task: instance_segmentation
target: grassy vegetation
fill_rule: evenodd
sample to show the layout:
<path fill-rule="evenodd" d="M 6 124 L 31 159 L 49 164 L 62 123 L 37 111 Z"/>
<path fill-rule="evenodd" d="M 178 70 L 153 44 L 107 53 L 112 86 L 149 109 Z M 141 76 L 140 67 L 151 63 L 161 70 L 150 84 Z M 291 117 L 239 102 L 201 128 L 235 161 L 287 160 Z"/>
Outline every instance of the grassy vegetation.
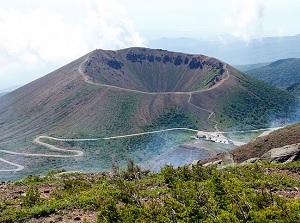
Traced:
<path fill-rule="evenodd" d="M 197 86 L 196 86 L 189 91 L 194 91 L 199 90 L 208 85 L 208 83 L 210 83 L 216 76 L 220 74 L 220 70 L 218 69 L 214 71 L 213 71 L 207 75 L 206 75 L 202 81 L 197 84 Z"/>
<path fill-rule="evenodd" d="M 244 75 L 239 79 L 240 83 L 249 91 L 241 90 L 243 89 L 234 91 L 228 95 L 223 104 L 223 112 L 219 115 L 220 127 L 232 129 L 256 129 L 269 127 L 273 121 L 296 118 L 296 108 L 298 101 L 296 97 L 286 92 L 276 88 L 274 88 L 258 80 Z"/>
<path fill-rule="evenodd" d="M 156 120 L 151 124 L 144 127 L 144 130 L 147 131 L 164 129 L 175 128 L 183 128 L 198 129 L 199 127 L 199 123 L 196 117 L 195 118 L 192 114 L 183 112 L 184 111 L 179 111 L 178 109 L 173 107 L 163 114 Z"/>
<path fill-rule="evenodd" d="M 137 163 L 141 164 L 152 158 L 157 156 L 171 149 L 172 148 L 181 144 L 190 142 L 189 137 L 195 133 L 187 131 L 173 131 L 171 132 L 166 132 L 146 135 L 136 136 L 125 138 L 106 140 L 93 141 L 81 142 L 69 142 L 68 144 L 72 146 L 78 146 L 82 148 L 88 148 L 85 151 L 85 157 L 83 157 L 83 166 L 94 166 L 94 168 L 105 170 L 110 167 L 112 162 L 117 162 L 123 167 L 125 166 L 128 159 L 134 159 Z"/>
<path fill-rule="evenodd" d="M 32 218 L 40 218 L 55 214 L 60 217 L 62 210 L 67 211 L 78 209 L 97 212 L 97 222 L 238 222 L 300 222 L 300 199 L 283 196 L 278 196 L 279 192 L 290 191 L 299 186 L 299 178 L 284 174 L 282 172 L 299 170 L 300 163 L 280 164 L 258 163 L 241 166 L 218 169 L 211 167 L 196 166 L 191 169 L 185 166 L 176 169 L 171 166 L 165 166 L 160 173 L 152 173 L 148 171 L 142 171 L 131 159 L 124 170 L 120 169 L 117 165 L 113 166 L 112 172 L 95 175 L 72 174 L 68 176 L 56 177 L 53 172 L 43 178 L 37 177 L 32 177 L 16 182 L 13 187 L 22 186 L 27 188 L 25 196 L 20 196 L 15 199 L 0 199 L 0 222 L 26 222 Z M 42 198 L 41 193 L 37 188 L 50 183 L 58 186 L 51 193 L 48 198 Z"/>
<path fill-rule="evenodd" d="M 127 92 L 123 92 L 122 94 L 118 94 L 114 92 L 110 92 L 107 97 L 101 108 L 101 113 L 93 115 L 90 119 L 86 119 L 86 123 L 82 123 L 81 127 L 70 130 L 68 132 L 64 131 L 55 134 L 60 137 L 85 138 L 96 138 L 100 137 L 125 134 L 126 133 L 133 133 L 136 127 L 135 118 L 136 113 L 139 109 L 141 97 L 141 95 Z M 71 97 L 63 101 L 57 108 L 61 108 L 66 105 L 69 110 L 74 110 L 76 106 L 80 106 L 80 103 L 86 103 L 79 101 L 73 106 L 67 104 L 72 102 L 73 104 L 77 101 Z M 83 95 L 79 98 L 84 98 L 83 100 L 90 100 L 87 98 Z M 85 94 L 84 90 L 77 93 L 79 94 Z M 89 97 L 93 97 L 93 94 L 88 94 Z M 68 114 L 69 111 L 66 111 L 65 114 Z M 96 125 L 95 126 L 95 122 L 100 124 Z M 60 115 L 57 119 L 61 118 Z M 73 96 L 76 98 L 78 96 Z"/>
<path fill-rule="evenodd" d="M 113 113 L 113 117 L 107 122 L 110 123 L 111 130 L 110 128 L 109 131 L 114 134 L 115 134 L 119 132 L 128 132 L 128 130 L 130 130 L 134 129 L 134 124 L 133 119 L 134 121 L 134 115 L 139 108 L 140 96 L 141 95 L 135 94 L 124 93 L 119 95 L 115 98 L 114 99 L 117 106 L 118 104 L 118 108 L 117 112 L 111 111 L 109 112 Z"/>
<path fill-rule="evenodd" d="M 82 102 L 77 100 L 79 99 L 77 98 L 81 98 L 81 100 L 88 100 L 91 92 L 99 90 L 101 88 L 98 86 L 94 86 L 95 85 L 91 86 L 85 86 L 82 88 L 75 94 L 63 100 L 57 105 L 56 110 L 59 110 L 64 108 L 73 103 L 75 105 L 77 105 Z"/>

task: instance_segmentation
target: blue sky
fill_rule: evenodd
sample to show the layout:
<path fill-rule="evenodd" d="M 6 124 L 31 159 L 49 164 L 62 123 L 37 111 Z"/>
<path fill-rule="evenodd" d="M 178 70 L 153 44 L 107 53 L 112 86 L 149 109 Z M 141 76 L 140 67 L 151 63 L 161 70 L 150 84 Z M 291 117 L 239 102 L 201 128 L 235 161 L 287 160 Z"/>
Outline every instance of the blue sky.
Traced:
<path fill-rule="evenodd" d="M 204 0 L 154 0 L 150 1 L 138 0 L 32 0 L 23 1 L 19 0 L 0 0 L 0 90 L 15 85 L 22 85 L 42 76 L 79 57 L 97 48 L 106 49 L 118 49 L 133 46 L 147 46 L 147 41 L 164 37 L 190 37 L 200 39 L 233 37 L 250 42 L 252 38 L 259 38 L 271 36 L 289 36 L 300 34 L 300 17 L 299 13 L 300 5 L 300 0 Z"/>

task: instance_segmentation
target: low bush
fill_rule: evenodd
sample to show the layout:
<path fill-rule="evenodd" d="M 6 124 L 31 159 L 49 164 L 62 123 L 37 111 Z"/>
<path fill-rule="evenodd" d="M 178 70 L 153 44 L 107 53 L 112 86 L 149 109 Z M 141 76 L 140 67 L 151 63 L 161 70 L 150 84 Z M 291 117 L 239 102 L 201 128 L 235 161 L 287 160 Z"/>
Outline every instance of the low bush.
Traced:
<path fill-rule="evenodd" d="M 300 222 L 300 199 L 278 196 L 279 192 L 289 191 L 299 186 L 299 177 L 292 170 L 300 166 L 299 162 L 288 164 L 273 164 L 267 163 L 251 164 L 222 168 L 197 166 L 191 167 L 185 166 L 177 168 L 168 165 L 161 169 L 161 173 L 151 173 L 143 171 L 131 159 L 126 168 L 122 170 L 115 164 L 111 173 L 95 175 L 72 175 L 61 178 L 50 178 L 59 185 L 48 198 L 42 198 L 37 186 L 48 184 L 50 179 L 40 178 L 38 184 L 32 184 L 29 180 L 26 196 L 22 199 L 23 205 L 19 206 L 19 199 L 0 200 L 0 222 L 25 222 L 31 219 L 52 214 L 71 211 L 75 209 L 97 212 L 97 222 L 104 222 Z M 295 174 L 283 174 L 287 171 Z"/>

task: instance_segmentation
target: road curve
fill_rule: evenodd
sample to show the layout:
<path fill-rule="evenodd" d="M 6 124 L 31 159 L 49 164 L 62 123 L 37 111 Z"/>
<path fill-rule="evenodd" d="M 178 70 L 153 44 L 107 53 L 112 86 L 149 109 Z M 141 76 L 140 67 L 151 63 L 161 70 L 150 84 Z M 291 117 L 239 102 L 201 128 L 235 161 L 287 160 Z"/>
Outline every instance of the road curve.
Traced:
<path fill-rule="evenodd" d="M 60 140 L 56 138 L 52 137 L 44 136 L 40 136 L 33 140 L 34 143 L 45 147 L 50 149 L 51 150 L 56 151 L 67 152 L 76 153 L 73 155 L 50 155 L 54 157 L 56 156 L 59 157 L 66 157 L 81 156 L 85 153 L 83 151 L 77 150 L 71 150 L 59 148 L 57 147 L 44 142 L 41 142 L 40 139 L 51 139 L 59 141 L 63 141 L 65 140 Z"/>
<path fill-rule="evenodd" d="M 4 169 L 0 170 L 0 172 L 13 172 L 20 171 L 24 169 L 24 166 L 19 164 L 14 163 L 6 160 L 2 158 L 0 158 L 0 162 L 1 160 L 2 162 L 18 167 L 15 169 Z"/>
<path fill-rule="evenodd" d="M 71 150 L 59 148 L 53 145 L 40 141 L 40 139 L 53 139 L 59 141 L 68 141 L 66 140 L 61 140 L 57 138 L 45 136 L 40 136 L 33 140 L 34 143 L 45 147 L 53 151 L 76 153 L 72 155 L 64 155 L 44 154 L 38 154 L 24 153 L 16 152 L 5 150 L 0 150 L 1 153 L 4 153 L 13 155 L 17 155 L 35 157 L 54 157 L 65 158 L 81 156 L 85 153 L 84 152 L 79 150 Z M 24 166 L 16 163 L 11 162 L 2 158 L 0 158 L 0 162 L 1 161 L 6 163 L 18 167 L 15 169 L 0 169 L 0 172 L 15 172 L 20 171 L 24 169 Z M 79 141 L 81 140 L 76 140 Z"/>
<path fill-rule="evenodd" d="M 37 154 L 25 153 L 15 152 L 7 150 L 0 150 L 0 152 L 13 155 L 31 156 L 36 157 L 61 157 L 61 158 L 81 156 L 85 153 L 84 152 L 79 150 L 71 150 L 59 148 L 53 145 L 40 141 L 40 139 L 53 139 L 59 141 L 66 141 L 68 140 L 63 140 L 51 137 L 45 136 L 40 136 L 35 139 L 34 139 L 33 143 L 43 146 L 53 151 L 67 152 L 76 153 L 73 155 L 64 155 L 46 154 Z"/>
<path fill-rule="evenodd" d="M 173 129 L 169 129 L 139 133 L 124 135 L 107 137 L 97 138 L 76 139 L 66 138 L 59 138 L 47 136 L 39 136 L 33 140 L 33 143 L 43 146 L 53 151 L 76 153 L 72 155 L 65 155 L 43 154 L 39 154 L 23 153 L 15 152 L 7 150 L 0 150 L 0 152 L 13 155 L 29 156 L 34 157 L 52 157 L 67 158 L 74 157 L 83 156 L 84 152 L 79 150 L 73 150 L 63 149 L 47 143 L 41 141 L 41 139 L 49 139 L 57 141 L 63 141 L 67 142 L 74 141 L 92 141 L 105 140 L 123 138 L 149 134 L 153 134 L 163 132 L 179 130 L 184 130 L 198 132 L 198 130 L 186 128 L 171 128 Z M 6 160 L 0 157 L 0 161 L 13 165 L 17 167 L 16 169 L 0 169 L 0 172 L 14 172 L 19 171 L 24 169 L 24 166 Z"/>

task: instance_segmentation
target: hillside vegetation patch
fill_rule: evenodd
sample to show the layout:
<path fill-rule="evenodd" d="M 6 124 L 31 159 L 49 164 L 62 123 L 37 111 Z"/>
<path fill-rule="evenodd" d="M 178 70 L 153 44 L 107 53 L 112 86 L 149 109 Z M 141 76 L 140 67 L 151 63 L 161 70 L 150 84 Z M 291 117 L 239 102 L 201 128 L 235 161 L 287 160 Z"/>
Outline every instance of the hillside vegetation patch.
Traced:
<path fill-rule="evenodd" d="M 76 218 L 89 223 L 90 214 L 94 215 L 93 219 L 99 222 L 207 222 L 300 222 L 300 215 L 299 172 L 294 174 L 294 170 L 300 166 L 299 162 L 272 165 L 268 163 L 252 164 L 241 166 L 218 169 L 210 167 L 195 166 L 191 168 L 184 166 L 176 169 L 169 165 L 164 167 L 160 173 L 152 173 L 148 171 L 142 171 L 131 159 L 124 170 L 115 165 L 110 173 L 86 174 L 76 174 L 56 175 L 52 173 L 42 178 L 38 177 L 28 183 L 28 179 L 18 181 L 14 183 L 2 185 L 4 189 L 0 199 L 0 222 L 25 222 L 29 221 L 42 222 L 52 219 L 64 219 L 69 215 L 74 222 Z M 26 193 L 25 197 L 17 192 L 21 187 Z M 75 213 L 83 213 L 79 216 Z M 15 193 L 15 197 L 10 196 Z"/>

